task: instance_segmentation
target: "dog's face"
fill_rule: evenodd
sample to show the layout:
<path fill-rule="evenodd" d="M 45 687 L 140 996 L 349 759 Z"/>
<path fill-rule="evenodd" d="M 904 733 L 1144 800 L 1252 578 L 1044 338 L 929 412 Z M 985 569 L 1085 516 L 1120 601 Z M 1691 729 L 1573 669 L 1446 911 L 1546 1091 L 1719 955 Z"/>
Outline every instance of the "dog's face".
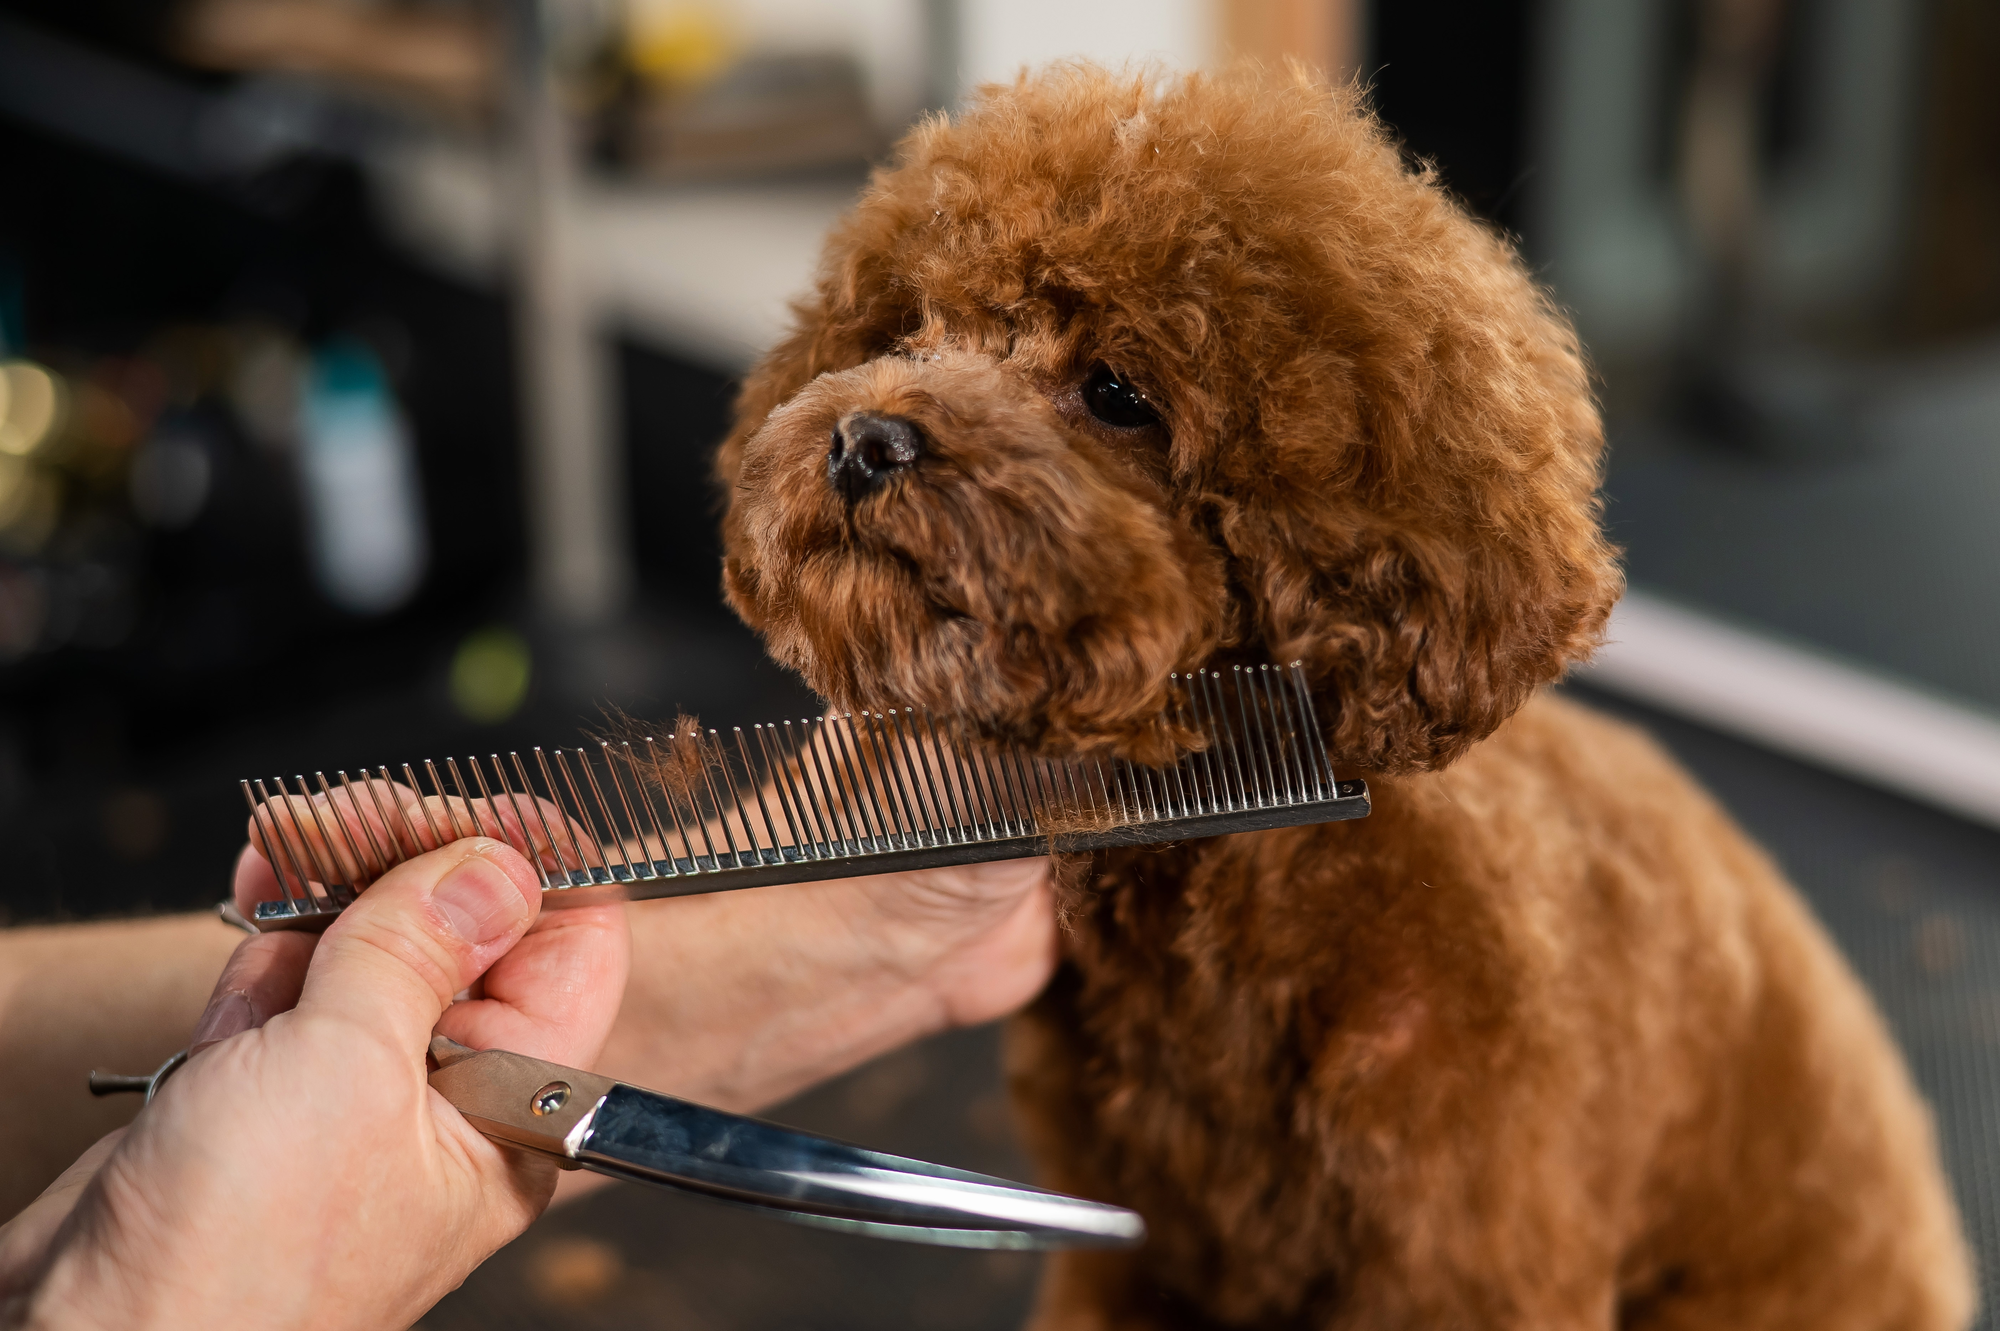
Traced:
<path fill-rule="evenodd" d="M 1157 86 L 1084 68 L 1062 68 L 988 96 L 957 122 L 919 128 L 835 235 L 797 330 L 750 378 L 723 454 L 727 596 L 779 659 L 840 705 L 923 705 L 959 714 L 982 732 L 1058 751 L 1108 749 L 1145 760 L 1165 758 L 1156 728 L 1172 671 L 1219 660 L 1306 662 L 1338 760 L 1376 771 L 1439 765 L 1484 735 L 1595 641 L 1620 582 L 1595 520 L 1599 428 L 1573 339 L 1503 246 L 1412 173 L 1346 93 L 1244 77 Z"/>

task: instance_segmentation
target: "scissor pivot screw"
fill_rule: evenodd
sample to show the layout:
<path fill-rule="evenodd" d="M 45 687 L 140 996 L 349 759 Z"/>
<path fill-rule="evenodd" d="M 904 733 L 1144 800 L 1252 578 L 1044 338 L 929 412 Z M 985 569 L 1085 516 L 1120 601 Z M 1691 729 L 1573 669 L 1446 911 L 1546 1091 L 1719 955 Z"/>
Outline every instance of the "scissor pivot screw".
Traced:
<path fill-rule="evenodd" d="M 566 1082 L 557 1081 L 547 1084 L 535 1093 L 530 1103 L 531 1111 L 538 1116 L 546 1116 L 557 1112 L 565 1105 L 571 1093 L 571 1086 Z"/>

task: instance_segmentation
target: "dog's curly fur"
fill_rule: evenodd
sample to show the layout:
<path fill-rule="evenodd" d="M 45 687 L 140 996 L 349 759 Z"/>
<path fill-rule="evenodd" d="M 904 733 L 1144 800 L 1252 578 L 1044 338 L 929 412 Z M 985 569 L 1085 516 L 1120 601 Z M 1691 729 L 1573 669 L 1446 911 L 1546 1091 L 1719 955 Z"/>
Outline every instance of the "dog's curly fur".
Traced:
<path fill-rule="evenodd" d="M 1055 1184 L 1138 1207 L 1152 1228 L 1142 1251 L 1058 1259 L 1037 1314 L 1040 1327 L 1521 1327 L 1954 1328 L 1971 1316 L 1969 1266 L 1923 1108 L 1870 1004 L 1789 887 L 1689 780 L 1635 733 L 1537 693 L 1593 649 L 1622 581 L 1598 523 L 1599 423 L 1575 337 L 1506 245 L 1405 162 L 1353 92 L 1251 71 L 1173 79 L 1064 65 L 984 94 L 966 114 L 917 128 L 836 233 L 792 335 L 751 376 L 718 467 L 727 485 L 725 592 L 779 658 L 835 702 L 927 704 L 1041 750 L 1166 758 L 1156 726 L 1172 670 L 1200 662 L 1303 660 L 1338 764 L 1375 783 L 1371 819 L 1100 855 L 1082 867 L 1058 978 L 1011 1034 L 1012 1075 L 1029 1133 Z M 877 491 L 853 501 L 828 483 L 829 434 L 860 411 L 914 422 L 924 454 Z M 1106 425 L 1090 411 L 1093 367 L 1136 386 L 1159 419 Z"/>

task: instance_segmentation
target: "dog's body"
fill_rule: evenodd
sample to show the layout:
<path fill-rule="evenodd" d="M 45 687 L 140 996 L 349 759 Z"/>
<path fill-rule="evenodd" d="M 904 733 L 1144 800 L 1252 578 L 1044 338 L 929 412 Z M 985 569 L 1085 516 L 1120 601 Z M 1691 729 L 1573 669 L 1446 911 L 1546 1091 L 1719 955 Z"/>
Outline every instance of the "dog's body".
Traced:
<path fill-rule="evenodd" d="M 1370 819 L 1123 854 L 1104 866 L 1077 919 L 1064 973 L 1011 1034 L 1016 1100 L 1055 1185 L 1137 1206 L 1153 1226 L 1142 1254 L 1059 1258 L 1036 1325 L 1043 1331 L 1128 1327 L 1925 1328 L 1961 1325 L 1968 1311 L 1962 1248 L 1936 1173 L 1926 1116 L 1873 1009 L 1788 886 L 1703 795 L 1643 737 L 1570 704 L 1538 699 L 1445 773 L 1377 782 Z"/>
<path fill-rule="evenodd" d="M 1541 1327 L 1958 1328 L 1970 1314 L 1967 1263 L 1925 1115 L 1872 1008 L 1791 891 L 1694 787 L 1642 739 L 1537 692 L 1594 646 L 1620 583 L 1593 498 L 1602 436 L 1575 341 L 1506 248 L 1403 162 L 1348 93 L 1246 77 L 1168 84 L 1069 68 L 996 92 L 957 122 L 920 128 L 836 236 L 796 333 L 751 377 L 719 465 L 731 488 L 724 587 L 777 655 L 837 703 L 912 703 L 956 712 L 978 733 L 1043 747 L 1162 761 L 1174 745 L 1156 726 L 1172 670 L 1203 662 L 1302 660 L 1339 770 L 1371 779 L 1370 819 L 1107 855 L 1067 867 L 1067 961 L 1014 1033 L 1014 1077 L 1031 1137 L 1058 1185 L 1139 1207 L 1153 1235 L 1138 1254 L 1058 1259 L 1039 1316 L 1047 1331 L 1152 1327 Z"/>

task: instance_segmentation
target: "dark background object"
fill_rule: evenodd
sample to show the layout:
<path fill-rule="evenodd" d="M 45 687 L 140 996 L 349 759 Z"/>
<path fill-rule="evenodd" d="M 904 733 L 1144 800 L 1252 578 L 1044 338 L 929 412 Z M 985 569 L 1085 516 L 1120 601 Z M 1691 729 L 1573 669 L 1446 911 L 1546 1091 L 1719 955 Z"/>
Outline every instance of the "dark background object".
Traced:
<path fill-rule="evenodd" d="M 1528 0 L 1494 0 L 1490 3 L 1446 3 L 1439 0 L 1379 3 L 1370 10 L 1371 51 L 1361 73 L 1377 109 L 1401 137 L 1410 156 L 1437 165 L 1444 183 L 1482 216 L 1511 232 L 1519 229 L 1524 188 L 1533 169 L 1529 117 L 1533 22 L 1537 7 Z"/>

